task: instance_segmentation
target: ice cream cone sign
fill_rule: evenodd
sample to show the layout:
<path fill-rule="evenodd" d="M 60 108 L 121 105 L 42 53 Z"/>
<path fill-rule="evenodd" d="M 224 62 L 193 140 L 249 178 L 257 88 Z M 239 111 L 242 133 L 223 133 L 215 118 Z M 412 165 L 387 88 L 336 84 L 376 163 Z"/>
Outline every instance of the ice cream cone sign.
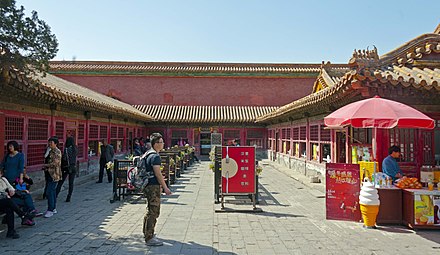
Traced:
<path fill-rule="evenodd" d="M 359 197 L 359 201 L 362 218 L 364 223 L 364 227 L 369 228 L 376 228 L 376 221 L 379 209 L 380 202 L 378 192 L 373 183 L 368 181 L 364 181 L 362 185 Z"/>

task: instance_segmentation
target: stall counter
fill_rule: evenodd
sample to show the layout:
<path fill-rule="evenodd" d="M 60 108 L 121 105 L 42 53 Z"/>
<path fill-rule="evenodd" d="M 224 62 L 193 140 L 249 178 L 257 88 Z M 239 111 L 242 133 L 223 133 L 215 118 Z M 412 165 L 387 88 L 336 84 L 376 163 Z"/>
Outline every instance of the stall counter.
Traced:
<path fill-rule="evenodd" d="M 440 190 L 436 190 L 430 191 L 427 189 L 403 189 L 403 223 L 411 228 L 416 229 L 440 229 L 440 213 L 439 209 L 440 205 Z"/>
<path fill-rule="evenodd" d="M 402 189 L 395 187 L 380 187 L 382 188 L 377 188 L 379 196 L 380 202 L 379 213 L 377 217 L 377 225 L 388 224 L 402 224 Z"/>

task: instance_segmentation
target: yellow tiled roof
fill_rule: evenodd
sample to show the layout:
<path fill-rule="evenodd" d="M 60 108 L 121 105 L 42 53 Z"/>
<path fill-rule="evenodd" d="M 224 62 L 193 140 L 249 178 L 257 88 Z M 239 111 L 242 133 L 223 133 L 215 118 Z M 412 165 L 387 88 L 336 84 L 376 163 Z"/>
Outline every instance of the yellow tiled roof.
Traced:
<path fill-rule="evenodd" d="M 412 86 L 416 88 L 422 88 L 428 90 L 434 90 L 440 91 L 440 68 L 423 68 L 413 67 L 409 68 L 404 66 L 391 65 L 391 66 L 376 70 L 367 72 L 363 72 L 357 75 L 357 78 L 362 79 L 366 78 L 372 81 L 378 80 L 382 83 L 386 83 L 388 82 L 394 85 L 400 84 L 405 87 Z"/>
<path fill-rule="evenodd" d="M 434 97 L 440 96 L 440 58 L 438 57 L 440 53 L 440 35 L 436 34 L 425 34 L 414 39 L 406 43 L 394 50 L 380 57 L 377 56 L 377 49 L 369 51 L 359 51 L 354 53 L 350 62 L 351 70 L 342 75 L 338 69 L 335 73 L 331 67 L 323 66 L 315 85 L 316 90 L 318 83 L 322 89 L 302 98 L 285 105 L 272 112 L 257 118 L 257 122 L 269 121 L 272 119 L 294 114 L 298 116 L 303 112 L 324 113 L 329 111 L 329 105 L 340 106 L 362 96 L 364 91 L 369 89 L 367 84 L 375 82 L 378 86 L 391 84 L 393 86 L 412 87 L 416 89 L 429 90 Z M 432 58 L 423 58 L 427 55 L 435 53 Z M 440 100 L 438 100 L 432 104 L 439 104 Z"/>
<path fill-rule="evenodd" d="M 231 74 L 249 73 L 257 75 L 260 74 L 275 74 L 298 73 L 318 73 L 320 69 L 320 64 L 293 64 L 239 63 L 199 63 L 159 62 L 118 62 L 96 61 L 50 61 L 50 73 L 77 72 L 108 72 L 159 73 L 188 73 Z M 345 67 L 348 65 L 342 64 L 332 64 L 334 68 Z"/>
<path fill-rule="evenodd" d="M 158 121 L 162 122 L 177 123 L 253 123 L 257 117 L 276 110 L 279 107 L 267 106 L 186 106 L 164 105 L 134 105 L 135 108 L 153 117 Z"/>
<path fill-rule="evenodd" d="M 130 105 L 99 93 L 71 82 L 64 80 L 53 75 L 48 74 L 44 77 L 39 74 L 34 74 L 27 76 L 15 69 L 10 69 L 9 73 L 10 79 L 7 84 L 30 95 L 37 100 L 51 103 L 55 103 L 75 108 L 80 108 L 87 111 L 93 111 L 104 112 L 110 114 L 119 115 L 124 118 L 127 117 L 143 121 L 153 121 L 152 117 L 136 109 Z"/>

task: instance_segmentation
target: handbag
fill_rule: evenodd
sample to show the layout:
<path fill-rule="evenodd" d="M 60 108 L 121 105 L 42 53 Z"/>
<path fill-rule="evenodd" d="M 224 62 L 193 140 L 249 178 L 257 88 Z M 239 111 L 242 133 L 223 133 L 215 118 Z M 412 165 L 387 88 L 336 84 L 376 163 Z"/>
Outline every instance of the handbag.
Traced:
<path fill-rule="evenodd" d="M 23 190 L 16 190 L 14 196 L 15 197 L 22 199 L 24 199 L 27 193 L 28 192 L 26 192 Z"/>
<path fill-rule="evenodd" d="M 5 192 L 0 192 L 0 200 L 5 199 L 9 198 L 8 197 L 8 194 Z"/>
<path fill-rule="evenodd" d="M 69 166 L 68 167 L 68 173 L 71 174 L 76 174 L 76 166 L 75 165 L 71 165 Z"/>

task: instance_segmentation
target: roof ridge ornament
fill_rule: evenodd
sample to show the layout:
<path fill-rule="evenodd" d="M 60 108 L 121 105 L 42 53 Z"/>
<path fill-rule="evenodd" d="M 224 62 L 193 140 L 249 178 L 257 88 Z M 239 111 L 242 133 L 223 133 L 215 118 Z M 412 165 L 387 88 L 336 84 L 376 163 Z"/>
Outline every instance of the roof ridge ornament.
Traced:
<path fill-rule="evenodd" d="M 375 67 L 379 66 L 379 57 L 378 52 L 376 46 L 373 45 L 374 48 L 371 50 L 367 49 L 361 50 L 357 50 L 355 49 L 348 63 L 349 66 L 354 68 L 358 68 Z"/>
<path fill-rule="evenodd" d="M 440 22 L 434 31 L 434 34 L 440 34 Z"/>

